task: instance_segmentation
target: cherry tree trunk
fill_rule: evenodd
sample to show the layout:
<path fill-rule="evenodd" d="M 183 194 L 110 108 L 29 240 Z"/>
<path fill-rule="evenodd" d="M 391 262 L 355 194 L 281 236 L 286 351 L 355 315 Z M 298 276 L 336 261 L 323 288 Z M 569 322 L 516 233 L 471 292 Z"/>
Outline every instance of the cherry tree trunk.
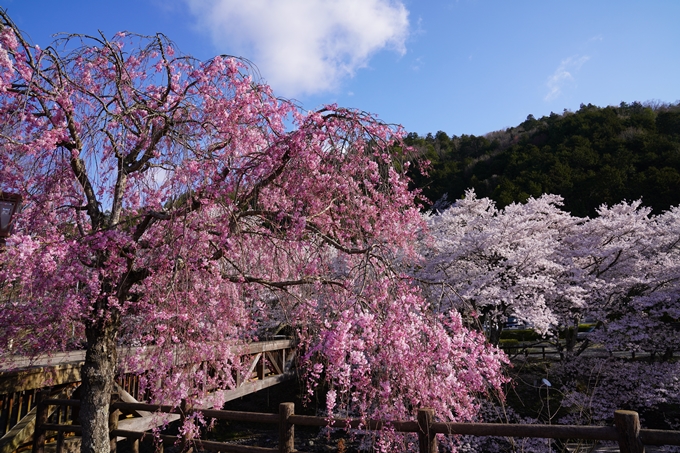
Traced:
<path fill-rule="evenodd" d="M 80 419 L 82 427 L 82 438 L 81 453 L 106 453 L 110 451 L 109 434 L 109 409 L 110 397 L 113 390 L 117 361 L 117 353 L 116 344 L 117 328 L 113 322 L 101 322 L 87 327 L 86 332 L 88 343 L 85 362 L 81 370 L 82 384 Z"/>
<path fill-rule="evenodd" d="M 492 323 L 488 330 L 488 335 L 489 341 L 492 345 L 497 346 L 500 344 L 501 335 L 502 329 L 502 325 L 497 322 L 496 323 Z"/>
<path fill-rule="evenodd" d="M 578 335 L 578 322 L 575 327 L 568 327 L 565 331 L 565 347 L 567 355 L 573 355 L 574 350 L 577 343 Z"/>

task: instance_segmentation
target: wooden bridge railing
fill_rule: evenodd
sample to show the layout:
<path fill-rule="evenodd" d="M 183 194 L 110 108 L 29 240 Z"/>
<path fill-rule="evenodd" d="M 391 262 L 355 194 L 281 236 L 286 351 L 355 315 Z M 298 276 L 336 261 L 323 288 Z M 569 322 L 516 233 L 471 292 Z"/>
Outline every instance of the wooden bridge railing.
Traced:
<path fill-rule="evenodd" d="M 49 388 L 53 398 L 66 399 L 71 398 L 80 382 L 80 368 L 84 360 L 84 350 L 36 358 L 15 357 L 0 364 L 0 453 L 11 453 L 21 445 L 31 441 L 36 421 L 36 405 L 38 396 L 43 388 Z M 256 342 L 243 346 L 238 346 L 235 351 L 239 353 L 247 366 L 242 374 L 236 375 L 236 385 L 233 389 L 221 391 L 223 401 L 229 401 L 277 384 L 293 377 L 294 373 L 292 369 L 295 357 L 294 345 L 291 339 L 277 339 L 269 341 Z M 117 391 L 122 401 L 130 403 L 142 402 L 146 399 L 139 385 L 139 375 L 135 373 L 125 373 L 124 369 L 122 374 L 117 378 Z M 123 426 L 130 431 L 145 431 L 152 428 L 157 419 L 145 415 L 126 420 Z M 74 418 L 73 411 L 66 406 L 58 406 L 50 409 L 50 419 L 56 423 L 66 422 Z M 139 348 L 121 351 L 120 355 L 141 354 L 145 351 Z"/>
<path fill-rule="evenodd" d="M 621 453 L 644 453 L 644 445 L 680 445 L 680 431 L 641 429 L 638 414 L 634 412 L 621 410 L 614 412 L 615 426 L 541 425 L 474 423 L 455 423 L 435 422 L 433 409 L 419 409 L 416 421 L 387 421 L 338 418 L 330 420 L 331 426 L 377 431 L 387 427 L 397 432 L 414 433 L 418 435 L 420 453 L 438 453 L 436 434 L 513 437 L 522 437 L 616 441 L 619 445 Z M 281 403 L 277 414 L 215 410 L 199 410 L 204 417 L 222 420 L 254 422 L 279 425 L 279 448 L 255 447 L 203 440 L 181 440 L 176 436 L 160 435 L 161 445 L 172 445 L 178 442 L 192 442 L 200 449 L 212 451 L 248 453 L 291 453 L 295 451 L 294 440 L 294 425 L 329 427 L 329 418 L 294 414 L 294 403 Z M 138 451 L 138 440 L 144 437 L 145 433 L 116 429 L 118 411 L 148 411 L 175 414 L 182 416 L 194 411 L 183 404 L 181 408 L 134 403 L 112 402 L 111 429 L 112 451 L 115 451 L 115 439 L 120 438 L 134 439 L 133 451 Z M 65 432 L 80 433 L 80 426 L 50 424 L 44 423 L 48 405 L 77 405 L 77 400 L 44 400 L 38 406 L 38 423 L 32 453 L 44 453 L 45 433 L 51 431 L 57 433 L 56 453 L 61 453 Z"/>

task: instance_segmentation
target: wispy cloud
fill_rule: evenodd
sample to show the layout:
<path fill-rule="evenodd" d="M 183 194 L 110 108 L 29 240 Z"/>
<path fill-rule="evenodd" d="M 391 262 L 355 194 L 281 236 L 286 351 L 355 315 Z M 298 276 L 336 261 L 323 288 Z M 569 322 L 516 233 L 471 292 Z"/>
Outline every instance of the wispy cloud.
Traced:
<path fill-rule="evenodd" d="M 545 101 L 551 101 L 556 99 L 562 94 L 565 87 L 575 82 L 574 75 L 590 58 L 589 56 L 580 56 L 576 55 L 563 60 L 553 74 L 549 76 L 546 84 L 548 88 L 548 92 L 544 98 Z"/>
<path fill-rule="evenodd" d="M 403 54 L 409 30 L 408 12 L 401 0 L 185 0 L 199 21 L 211 34 L 213 42 L 220 52 L 243 55 L 253 61 L 264 77 L 278 93 L 288 96 L 317 93 L 335 89 L 344 78 L 353 76 L 358 68 L 367 66 L 372 55 L 383 49 L 391 49 Z"/>
<path fill-rule="evenodd" d="M 424 64 L 424 56 L 420 56 L 416 58 L 415 59 L 411 65 L 411 69 L 416 72 L 420 71 L 422 67 Z"/>

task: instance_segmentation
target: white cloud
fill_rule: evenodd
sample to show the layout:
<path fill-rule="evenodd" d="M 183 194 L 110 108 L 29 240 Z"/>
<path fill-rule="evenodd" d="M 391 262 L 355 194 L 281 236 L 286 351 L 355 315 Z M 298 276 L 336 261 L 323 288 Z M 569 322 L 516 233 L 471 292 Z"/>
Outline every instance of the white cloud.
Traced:
<path fill-rule="evenodd" d="M 591 58 L 588 56 L 580 56 L 576 55 L 561 61 L 561 63 L 552 75 L 548 77 L 546 84 L 549 90 L 544 99 L 546 101 L 551 101 L 556 99 L 560 96 L 567 85 L 571 85 L 575 80 L 573 75 L 582 67 L 584 63 Z"/>
<path fill-rule="evenodd" d="M 407 10 L 400 0 L 185 0 L 202 25 L 211 33 L 212 39 L 219 52 L 242 55 L 256 64 L 264 78 L 272 85 L 276 93 L 291 96 L 316 93 L 336 89 L 343 78 L 353 76 L 358 68 L 367 66 L 371 56 L 380 50 L 391 49 L 403 54 L 409 26 Z"/>

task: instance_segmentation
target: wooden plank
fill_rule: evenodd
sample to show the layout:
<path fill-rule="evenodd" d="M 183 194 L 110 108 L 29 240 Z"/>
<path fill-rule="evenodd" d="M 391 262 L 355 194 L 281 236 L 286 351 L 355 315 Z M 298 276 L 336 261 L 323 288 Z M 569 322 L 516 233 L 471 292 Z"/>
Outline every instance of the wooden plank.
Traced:
<path fill-rule="evenodd" d="M 0 394 L 7 394 L 21 391 L 38 389 L 48 386 L 56 386 L 71 383 L 80 382 L 80 363 L 70 363 L 47 367 L 38 367 L 25 370 L 20 370 L 0 373 Z"/>
<path fill-rule="evenodd" d="M 179 414 L 179 409 L 173 406 L 169 405 L 164 405 L 144 403 L 143 402 L 137 403 L 116 402 L 109 406 L 113 409 L 120 409 L 124 411 L 127 410 L 133 411 L 142 410 L 154 413 L 158 412 L 171 413 Z"/>
<path fill-rule="evenodd" d="M 21 369 L 59 366 L 63 364 L 84 362 L 86 350 L 76 350 L 78 351 L 61 352 L 46 354 L 42 354 L 35 357 L 17 356 L 8 356 L 0 365 L 0 372 L 9 372 Z M 289 349 L 294 346 L 293 341 L 288 339 L 275 340 L 249 343 L 244 345 L 240 344 L 234 344 L 231 348 L 232 352 L 236 354 L 252 354 L 284 349 Z M 143 347 L 119 348 L 119 355 L 121 358 L 130 356 L 141 357 L 147 356 L 152 357 L 156 355 L 158 346 L 145 346 Z M 183 356 L 181 348 L 179 346 L 176 356 L 181 357 Z M 153 363 L 149 363 L 149 368 L 153 367 Z"/>
<path fill-rule="evenodd" d="M 235 389 L 219 391 L 225 402 L 244 396 L 250 393 L 264 389 L 280 383 L 295 377 L 295 373 L 290 372 L 280 375 L 267 377 L 263 380 L 259 380 L 247 382 L 240 387 Z M 149 416 L 124 419 L 119 422 L 119 429 L 124 429 L 132 431 L 138 431 L 148 423 L 146 419 L 153 418 L 157 418 L 157 412 Z M 142 403 L 114 403 L 111 408 L 126 409 L 139 411 L 143 409 L 153 410 L 160 409 L 166 411 L 172 410 L 172 406 L 161 406 Z M 208 417 L 218 416 L 215 411 L 210 411 L 211 407 L 196 407 L 195 410 L 205 410 Z M 174 420 L 179 419 L 179 414 L 171 414 Z M 276 415 L 271 419 L 277 422 Z M 270 420 L 266 416 L 265 419 Z"/>
<path fill-rule="evenodd" d="M 35 427 L 35 418 L 36 408 L 34 407 L 17 424 L 0 439 L 0 453 L 10 453 L 14 451 L 22 445 L 30 441 L 33 435 Z"/>
<path fill-rule="evenodd" d="M 551 438 L 574 438 L 594 440 L 618 440 L 618 434 L 615 427 L 609 426 L 588 426 L 566 425 L 532 425 L 487 423 L 452 423 L 436 422 L 431 424 L 431 430 L 437 433 L 450 434 L 463 434 L 481 436 L 522 437 Z"/>
<path fill-rule="evenodd" d="M 252 412 L 232 411 L 209 409 L 200 409 L 205 418 L 214 418 L 219 420 L 236 421 L 250 422 L 270 424 L 278 424 L 280 419 L 279 414 Z"/>
<path fill-rule="evenodd" d="M 262 380 L 258 380 L 244 383 L 239 387 L 229 390 L 221 390 L 222 395 L 225 399 L 223 400 L 226 402 L 236 399 L 249 394 L 280 383 L 286 381 L 295 377 L 295 373 L 290 372 L 279 375 L 266 377 Z"/>
<path fill-rule="evenodd" d="M 271 352 L 266 352 L 265 355 L 269 360 L 269 362 L 274 369 L 272 371 L 276 374 L 282 374 L 283 372 L 282 368 L 281 367 L 283 364 L 280 366 L 278 362 L 279 362 L 279 358 L 277 356 L 281 354 L 275 354 Z"/>
<path fill-rule="evenodd" d="M 17 369 L 21 369 L 41 367 L 51 367 L 60 365 L 65 363 L 84 362 L 85 358 L 85 351 L 82 350 L 74 351 L 39 355 L 35 357 L 17 356 L 9 356 L 0 366 L 0 371 L 11 371 Z"/>
<path fill-rule="evenodd" d="M 245 373 L 245 378 L 246 380 L 250 378 L 250 377 L 253 373 L 259 361 L 262 356 L 262 353 L 257 353 L 253 359 L 251 363 L 247 373 Z"/>
<path fill-rule="evenodd" d="M 149 416 L 139 417 L 120 420 L 118 426 L 119 430 L 139 432 L 147 431 L 163 423 L 178 420 L 181 416 L 178 414 L 159 414 L 155 413 Z M 237 389 L 221 391 L 225 402 L 229 401 L 259 390 L 278 384 L 294 377 L 294 373 L 289 373 L 268 377 L 264 379 L 246 383 Z M 278 416 L 267 414 L 256 414 L 255 421 L 270 423 L 278 423 Z M 219 416 L 218 412 L 225 412 L 223 411 L 214 411 L 206 410 L 205 415 L 208 417 Z M 243 418 L 248 418 L 248 414 L 239 413 L 234 419 Z M 124 438 L 118 437 L 119 442 Z M 116 404 L 117 407 L 125 405 Z M 136 409 L 137 413 L 141 410 Z M 195 408 L 198 409 L 206 409 L 204 408 Z"/>
<path fill-rule="evenodd" d="M 118 393 L 121 401 L 128 403 L 138 403 L 140 402 L 136 399 L 119 385 L 120 384 L 115 383 L 114 387 L 116 392 Z M 138 416 L 142 417 L 149 416 L 153 414 L 153 412 L 141 410 L 135 410 L 134 413 Z"/>
<path fill-rule="evenodd" d="M 370 420 L 343 418 L 331 418 L 329 426 L 329 419 L 325 417 L 321 417 L 301 415 L 291 415 L 289 419 L 291 423 L 303 426 L 315 426 L 322 427 L 331 426 L 344 429 L 346 428 L 368 430 L 380 430 L 386 428 L 392 429 L 398 432 L 405 432 L 418 433 L 419 427 L 417 421 L 398 421 Z"/>
<path fill-rule="evenodd" d="M 127 431 L 144 432 L 152 429 L 158 426 L 178 420 L 179 420 L 180 416 L 179 414 L 166 414 L 156 413 L 148 416 L 122 419 L 118 422 L 118 429 Z M 118 441 L 123 440 L 125 437 L 118 437 Z"/>
<path fill-rule="evenodd" d="M 659 430 L 653 429 L 640 429 L 640 438 L 644 445 L 680 445 L 680 431 Z"/>
<path fill-rule="evenodd" d="M 237 346 L 234 348 L 234 352 L 245 352 L 251 354 L 256 353 L 260 353 L 269 351 L 285 349 L 289 349 L 293 347 L 293 341 L 289 339 L 283 339 L 279 340 L 275 340 L 260 342 L 254 342 L 247 345 L 246 351 L 240 351 Z"/>
<path fill-rule="evenodd" d="M 84 360 L 85 351 L 74 351 L 40 356 L 35 358 L 19 357 L 10 357 L 0 365 L 0 394 L 7 394 L 27 390 L 32 390 L 44 387 L 48 385 L 58 385 L 80 381 L 80 368 Z M 244 346 L 233 346 L 233 352 L 258 356 L 266 352 L 283 350 L 293 348 L 293 341 L 286 339 L 252 343 Z M 118 355 L 122 358 L 126 356 L 133 355 L 140 357 L 151 356 L 156 352 L 156 347 L 141 347 L 137 348 L 121 348 Z M 146 368 L 153 368 L 154 362 L 150 360 Z M 293 356 L 292 354 L 287 356 L 288 362 Z M 123 373 L 132 371 L 125 369 Z"/>

